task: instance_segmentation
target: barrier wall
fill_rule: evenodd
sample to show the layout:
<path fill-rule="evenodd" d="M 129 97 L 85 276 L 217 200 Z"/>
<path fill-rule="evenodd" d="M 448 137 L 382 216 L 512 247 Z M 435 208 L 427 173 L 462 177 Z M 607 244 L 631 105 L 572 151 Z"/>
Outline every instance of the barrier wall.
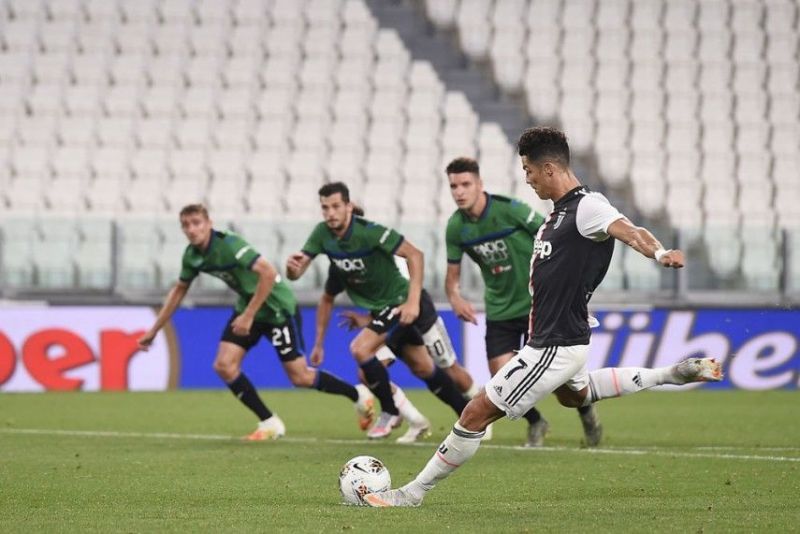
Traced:
<path fill-rule="evenodd" d="M 219 338 L 231 312 L 228 308 L 180 309 L 147 353 L 137 351 L 136 340 L 152 323 L 156 313 L 148 307 L 7 307 L 0 309 L 0 391 L 95 390 L 160 390 L 176 388 L 218 388 L 224 385 L 211 369 Z M 665 366 L 690 356 L 710 356 L 723 361 L 726 377 L 722 383 L 701 386 L 710 389 L 738 388 L 755 390 L 800 388 L 800 310 L 747 309 L 657 310 L 645 311 L 594 310 L 601 324 L 593 333 L 589 367 L 620 366 Z M 479 384 L 489 379 L 484 353 L 484 325 L 463 325 L 450 311 L 441 312 L 456 348 Z M 264 340 L 246 358 L 243 369 L 258 387 L 290 387 L 273 348 Z M 326 357 L 323 367 L 351 382 L 356 380 L 356 369 L 347 347 L 355 334 L 338 327 L 333 320 L 325 344 Z M 424 387 L 400 362 L 391 369 L 393 380 L 405 387 Z M 302 309 L 303 331 L 307 343 L 314 342 L 314 308 Z"/>

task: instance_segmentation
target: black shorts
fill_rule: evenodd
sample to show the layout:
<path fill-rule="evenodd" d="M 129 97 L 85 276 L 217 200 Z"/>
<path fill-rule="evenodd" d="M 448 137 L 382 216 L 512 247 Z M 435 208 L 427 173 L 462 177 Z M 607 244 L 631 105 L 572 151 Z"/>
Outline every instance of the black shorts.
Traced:
<path fill-rule="evenodd" d="M 262 336 L 266 337 L 274 348 L 281 362 L 289 362 L 304 355 L 305 348 L 302 334 L 300 313 L 289 315 L 284 323 L 277 325 L 264 322 L 254 322 L 248 335 L 244 336 L 236 335 L 232 329 L 232 322 L 238 314 L 234 312 L 227 324 L 220 340 L 238 345 L 247 351 L 257 344 Z"/>
<path fill-rule="evenodd" d="M 528 331 L 528 316 L 518 318 L 496 321 L 486 320 L 486 334 L 485 336 L 487 359 L 492 359 L 505 354 L 521 349 L 527 341 Z"/>
<path fill-rule="evenodd" d="M 420 313 L 416 320 L 410 325 L 406 326 L 399 325 L 399 314 L 393 314 L 394 306 L 388 306 L 377 312 L 372 313 L 373 320 L 365 327 L 379 334 L 387 333 L 386 346 L 396 355 L 400 355 L 402 347 L 406 345 L 424 346 L 422 333 L 426 332 L 437 322 L 438 314 L 430 296 L 423 288 L 420 299 Z"/>

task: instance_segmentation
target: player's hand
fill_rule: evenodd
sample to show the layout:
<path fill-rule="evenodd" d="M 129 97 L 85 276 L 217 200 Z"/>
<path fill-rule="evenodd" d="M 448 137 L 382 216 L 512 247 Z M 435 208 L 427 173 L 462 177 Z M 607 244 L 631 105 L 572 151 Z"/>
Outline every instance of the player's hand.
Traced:
<path fill-rule="evenodd" d="M 685 259 L 684 255 L 682 251 L 677 249 L 672 249 L 663 254 L 658 262 L 663 266 L 669 268 L 680 268 L 684 267 L 685 263 Z"/>
<path fill-rule="evenodd" d="M 339 314 L 340 320 L 337 326 L 346 328 L 350 331 L 366 327 L 370 323 L 371 319 L 369 315 L 347 310 Z"/>
<path fill-rule="evenodd" d="M 323 363 L 324 359 L 324 350 L 322 346 L 315 344 L 310 355 L 310 362 L 312 366 L 317 367 Z"/>
<path fill-rule="evenodd" d="M 297 276 L 302 268 L 303 262 L 306 256 L 303 252 L 297 252 L 290 255 L 286 263 L 286 267 L 287 273 L 293 276 Z"/>
<path fill-rule="evenodd" d="M 140 350 L 144 351 L 148 351 L 154 340 L 156 336 L 156 332 L 150 331 L 146 333 L 137 340 L 137 344 Z"/>
<path fill-rule="evenodd" d="M 402 325 L 409 325 L 415 321 L 418 317 L 420 312 L 420 306 L 418 302 L 413 302 L 407 301 L 394 309 L 393 313 L 400 315 L 399 323 Z"/>
<path fill-rule="evenodd" d="M 453 311 L 457 317 L 464 321 L 477 325 L 477 320 L 476 313 L 471 303 L 460 297 L 453 301 Z"/>
<path fill-rule="evenodd" d="M 246 313 L 243 313 L 235 318 L 231 324 L 232 329 L 233 333 L 239 336 L 244 336 L 249 335 L 251 327 L 253 323 L 254 317 Z"/>

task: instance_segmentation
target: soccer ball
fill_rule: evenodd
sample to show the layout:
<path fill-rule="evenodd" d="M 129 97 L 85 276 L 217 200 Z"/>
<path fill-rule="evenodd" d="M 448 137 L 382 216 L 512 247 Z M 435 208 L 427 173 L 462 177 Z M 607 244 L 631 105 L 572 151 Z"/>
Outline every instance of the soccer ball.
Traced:
<path fill-rule="evenodd" d="M 345 463 L 340 472 L 339 479 L 340 492 L 346 504 L 357 505 L 364 505 L 363 497 L 367 494 L 389 490 L 391 486 L 391 480 L 389 472 L 385 465 L 379 459 L 369 456 L 357 456 Z"/>

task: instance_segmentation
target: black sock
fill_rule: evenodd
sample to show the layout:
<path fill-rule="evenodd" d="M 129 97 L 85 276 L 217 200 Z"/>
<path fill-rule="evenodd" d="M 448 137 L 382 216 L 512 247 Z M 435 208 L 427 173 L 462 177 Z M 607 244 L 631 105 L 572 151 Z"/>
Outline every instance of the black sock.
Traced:
<path fill-rule="evenodd" d="M 385 368 L 375 356 L 368 361 L 360 364 L 367 386 L 378 399 L 380 402 L 382 411 L 394 415 L 399 415 L 399 411 L 393 401 L 389 376 Z"/>
<path fill-rule="evenodd" d="M 322 370 L 318 370 L 316 379 L 313 387 L 322 392 L 346 396 L 353 402 L 358 402 L 358 393 L 355 387 L 343 381 L 339 378 Z"/>
<path fill-rule="evenodd" d="M 451 378 L 443 371 L 434 365 L 434 371 L 431 376 L 423 379 L 429 390 L 437 396 L 441 400 L 447 404 L 455 411 L 459 416 L 468 402 L 458 390 Z"/>
<path fill-rule="evenodd" d="M 540 412 L 533 406 L 529 411 L 525 413 L 523 417 L 528 421 L 529 425 L 533 425 L 540 421 L 542 417 Z"/>
<path fill-rule="evenodd" d="M 592 405 L 590 404 L 591 405 L 578 407 L 577 410 L 578 411 L 580 415 L 585 415 L 591 411 Z"/>
<path fill-rule="evenodd" d="M 265 405 L 260 398 L 256 390 L 244 373 L 240 373 L 238 377 L 227 385 L 236 397 L 252 411 L 256 414 L 260 421 L 263 421 L 270 418 L 273 414 Z"/>

